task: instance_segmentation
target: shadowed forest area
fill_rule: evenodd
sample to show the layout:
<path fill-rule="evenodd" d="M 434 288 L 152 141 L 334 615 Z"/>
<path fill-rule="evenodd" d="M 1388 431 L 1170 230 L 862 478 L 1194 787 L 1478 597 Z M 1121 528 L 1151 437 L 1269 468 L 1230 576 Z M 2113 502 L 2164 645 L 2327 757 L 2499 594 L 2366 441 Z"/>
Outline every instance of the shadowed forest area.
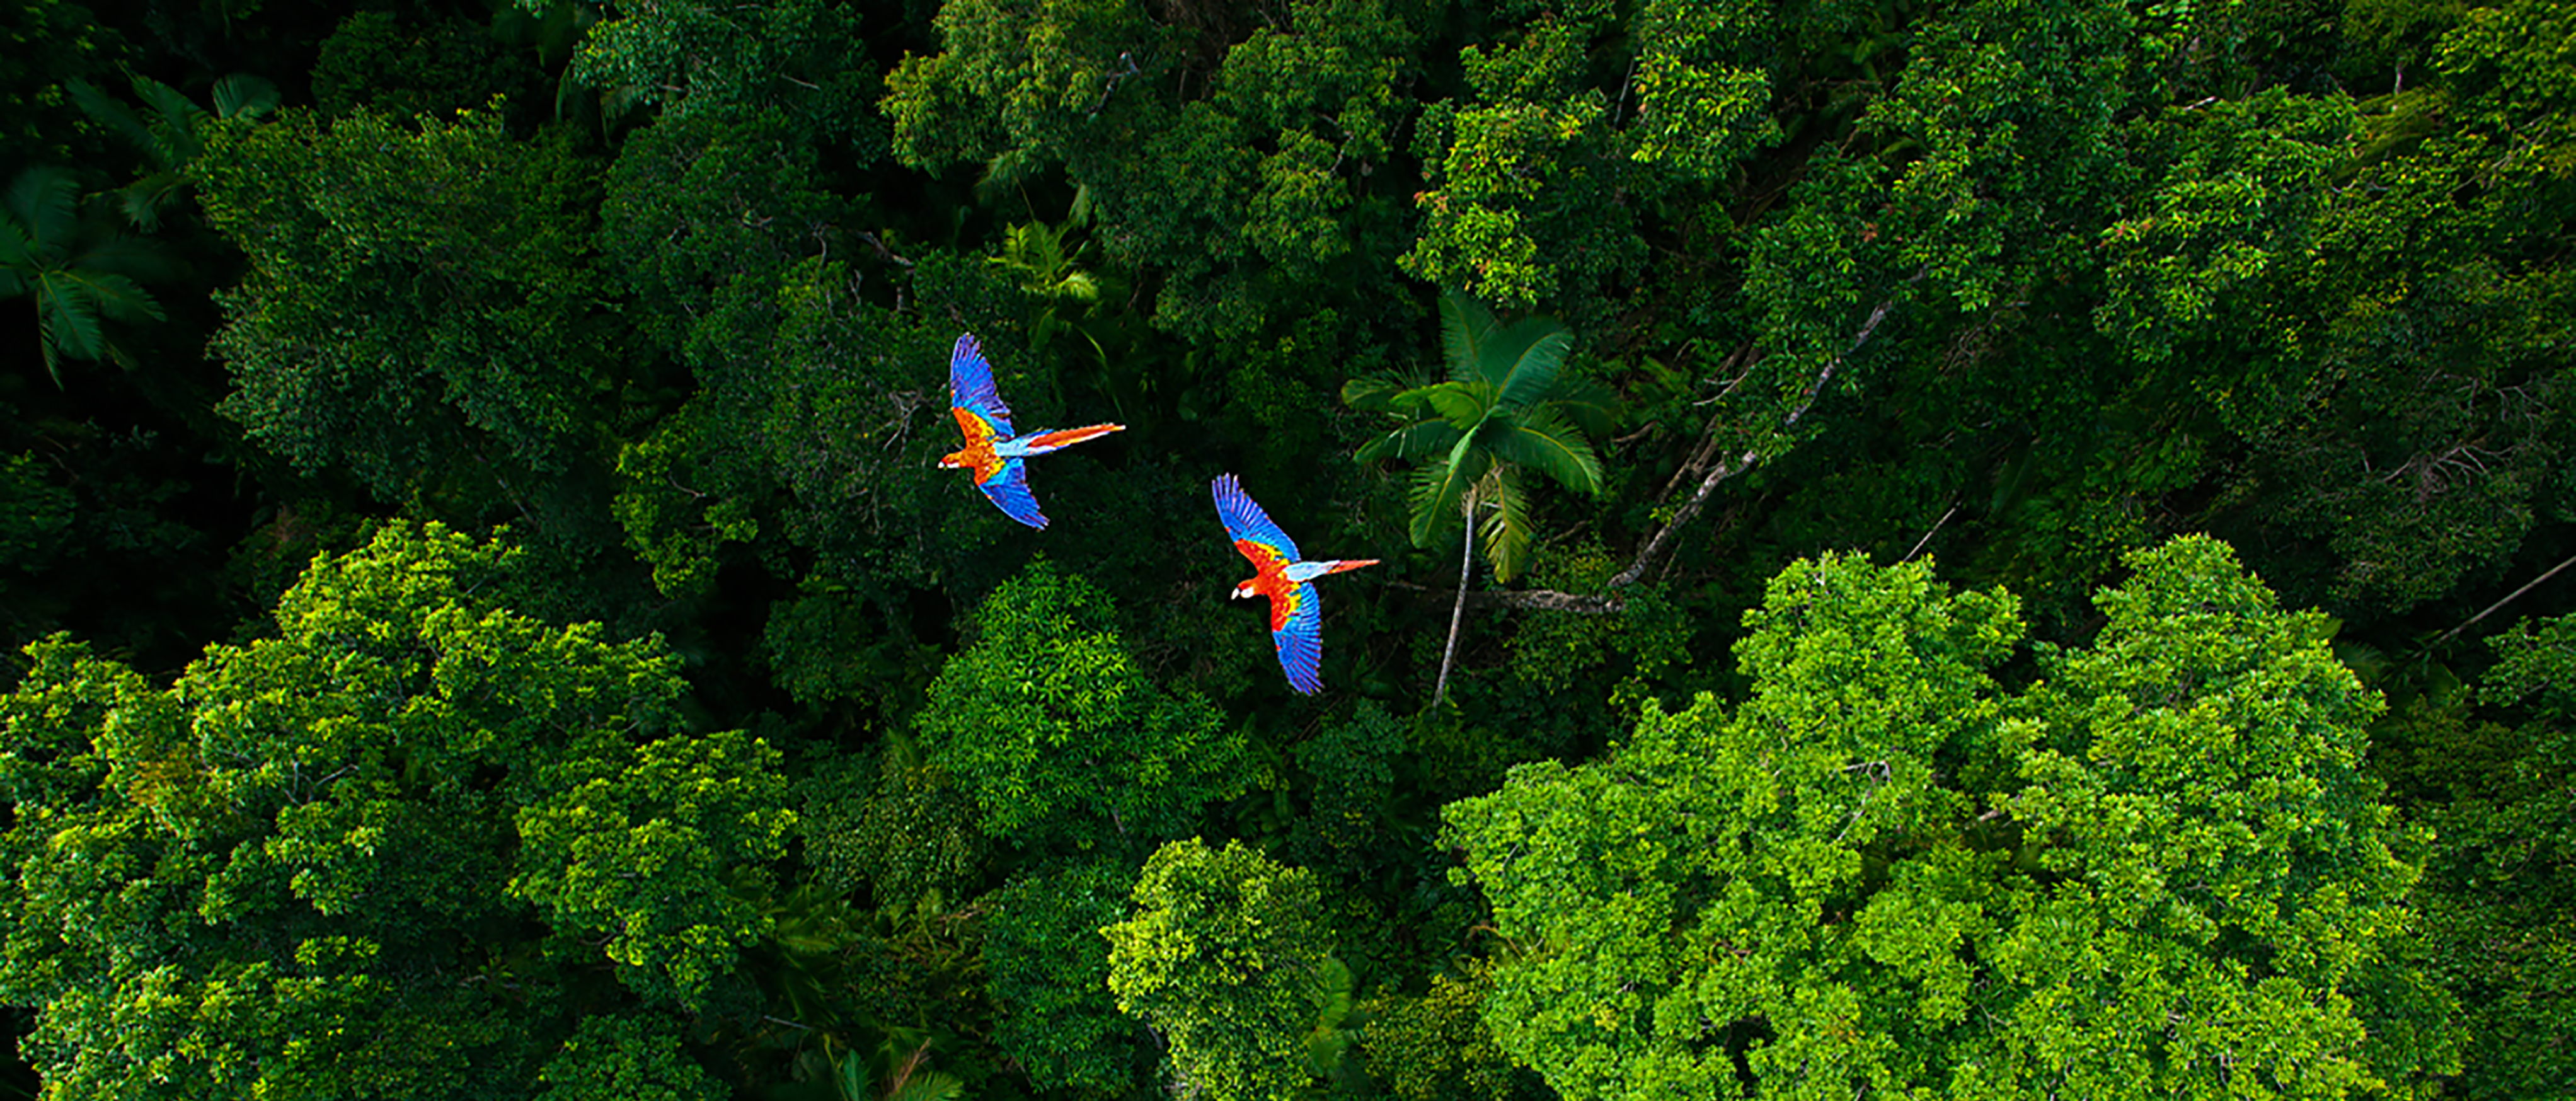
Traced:
<path fill-rule="evenodd" d="M 0 1095 L 70 1099 L 926 1100 L 2576 1097 L 2576 7 L 2559 0 L 198 0 L 7 0 L 0 24 L 0 700 L 0 1004 L 12 1045 Z M 1124 425 L 1025 466 L 1026 510 L 955 468 L 950 356 L 972 333 L 1019 432 Z M 1380 561 L 1320 583 L 1320 649 L 1280 642 L 1234 544 L 1226 476 L 1312 558 Z"/>

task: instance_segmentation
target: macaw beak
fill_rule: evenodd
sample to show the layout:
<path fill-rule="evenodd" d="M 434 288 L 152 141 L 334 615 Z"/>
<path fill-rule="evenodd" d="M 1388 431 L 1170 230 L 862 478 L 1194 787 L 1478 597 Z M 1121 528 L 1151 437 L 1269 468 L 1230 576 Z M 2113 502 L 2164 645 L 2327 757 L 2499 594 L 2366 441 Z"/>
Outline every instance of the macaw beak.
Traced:
<path fill-rule="evenodd" d="M 1249 595 L 1245 586 L 1239 584 L 1229 594 L 1229 599 L 1241 599 Z"/>

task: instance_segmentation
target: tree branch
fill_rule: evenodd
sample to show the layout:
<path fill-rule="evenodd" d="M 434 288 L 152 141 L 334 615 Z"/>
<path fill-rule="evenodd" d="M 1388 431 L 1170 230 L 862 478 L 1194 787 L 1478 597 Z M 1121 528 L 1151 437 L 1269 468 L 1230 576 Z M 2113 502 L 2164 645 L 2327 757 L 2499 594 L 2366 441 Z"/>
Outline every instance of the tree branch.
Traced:
<path fill-rule="evenodd" d="M 1644 545 L 1631 565 L 1606 583 L 1605 589 L 1619 589 L 1635 583 L 1668 547 L 1674 534 L 1696 516 L 1719 483 L 1756 465 L 1762 458 L 1759 448 L 1750 448 L 1720 463 L 1705 476 L 1689 500 Z M 1780 428 L 1784 432 L 1793 427 L 1808 412 L 1844 361 L 1868 342 L 1893 307 L 1892 296 L 1876 304 L 1845 352 L 1826 362 L 1804 391 L 1799 405 L 1785 416 Z"/>

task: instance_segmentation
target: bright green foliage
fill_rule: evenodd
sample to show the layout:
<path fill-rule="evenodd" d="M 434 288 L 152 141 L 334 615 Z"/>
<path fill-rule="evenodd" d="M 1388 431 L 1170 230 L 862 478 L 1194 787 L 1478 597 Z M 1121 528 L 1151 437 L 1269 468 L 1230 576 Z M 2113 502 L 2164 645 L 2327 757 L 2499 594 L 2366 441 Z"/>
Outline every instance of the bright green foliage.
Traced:
<path fill-rule="evenodd" d="M 553 628 L 489 604 L 511 567 L 500 550 L 439 529 L 395 524 L 358 552 L 319 561 L 278 603 L 274 637 L 211 648 L 166 691 L 60 637 L 29 648 L 33 669 L 0 706 L 0 774 L 15 809 L 0 916 L 8 945 L 0 996 L 36 1011 L 27 1051 L 54 1089 L 81 1096 L 176 1097 L 522 1096 L 579 1019 L 623 1003 L 609 966 L 646 1000 L 696 996 L 762 928 L 757 910 L 732 891 L 759 888 L 787 821 L 766 747 L 739 734 L 671 735 L 681 682 L 658 639 L 608 645 L 592 625 Z M 691 1082 L 665 1035 L 647 1043 L 673 1084 Z"/>
<path fill-rule="evenodd" d="M 1676 715 L 1649 706 L 1632 740 L 1597 765 L 1523 765 L 1501 793 L 1451 805 L 1447 838 L 1463 847 L 1513 949 L 1498 959 L 1484 1017 L 1500 1045 L 1568 1095 L 1608 1097 L 1846 1097 L 1855 1089 L 2004 1097 L 2056 1090 L 2096 1097 L 2346 1096 L 2451 1067 L 2370 1062 L 2362 1018 L 2392 1007 L 2361 1002 L 2401 943 L 2415 870 L 2390 850 L 2399 837 L 2360 762 L 2363 726 L 2379 705 L 2326 650 L 2322 616 L 2284 613 L 2215 541 L 2189 537 L 2131 557 L 2134 578 L 2097 598 L 2108 623 L 2090 650 L 2040 652 L 2041 682 L 2010 697 L 1989 676 L 2022 633 L 2008 594 L 1946 591 L 1921 563 L 1885 569 L 1839 555 L 1794 564 L 1775 578 L 1736 652 L 1753 693 L 1731 713 L 1708 696 Z"/>
<path fill-rule="evenodd" d="M 1100 931 L 1110 940 L 1109 985 L 1121 1010 L 1152 1025 L 1166 1040 L 1176 1075 L 1197 1095 L 1257 1101 L 1288 1101 L 1318 1072 L 1307 1041 L 1331 1005 L 1330 973 L 1340 971 L 1343 999 L 1349 979 L 1331 956 L 1332 931 L 1320 922 L 1321 901 L 1311 872 L 1274 863 L 1259 851 L 1230 840 L 1221 851 L 1194 839 L 1167 843 L 1147 862 L 1133 893 L 1134 916 Z"/>
<path fill-rule="evenodd" d="M 646 996 L 693 1000 L 767 929 L 753 901 L 772 889 L 765 865 L 781 856 L 794 814 L 784 808 L 778 753 L 737 730 L 703 737 L 677 736 L 635 747 L 618 740 L 599 747 L 579 746 L 546 774 L 552 796 L 518 812 L 522 872 L 512 883 L 512 892 L 548 908 L 559 927 L 607 935 L 606 956 L 621 965 L 621 980 Z"/>
<path fill-rule="evenodd" d="M 681 1051 L 671 1024 L 620 1016 L 588 1017 L 538 1075 L 541 1088 L 534 1096 L 544 1101 L 721 1101 L 731 1094 Z"/>
<path fill-rule="evenodd" d="M 1138 669 L 1114 627 L 1115 608 L 1097 587 L 1040 559 L 988 597 L 974 618 L 974 641 L 942 669 L 915 721 L 928 759 L 975 796 L 986 832 L 1031 846 L 1062 838 L 1085 848 L 1122 839 L 1131 844 L 1187 833 L 1205 804 L 1234 797 L 1249 785 L 1242 734 L 1223 725 L 1218 712 L 1194 691 L 1162 689 Z"/>
<path fill-rule="evenodd" d="M 248 255 L 242 284 L 217 294 L 228 320 L 212 342 L 240 387 L 221 407 L 261 442 L 304 468 L 343 467 L 382 498 L 416 491 L 455 494 L 479 504 L 501 495 L 526 508 L 524 473 L 561 468 L 587 439 L 620 353 L 598 305 L 602 289 L 583 261 L 589 237 L 589 169 L 561 139 L 510 142 L 489 113 L 413 126 L 365 113 L 326 121 L 308 112 L 290 111 L 274 124 L 220 129 L 195 167 L 208 220 Z"/>
<path fill-rule="evenodd" d="M 1618 193 L 1631 171 L 1611 132 L 1611 105 L 1599 89 L 1582 88 L 1589 27 L 1545 17 L 1526 28 L 1519 41 L 1490 50 L 1470 45 L 1460 55 L 1478 100 L 1465 108 L 1444 102 L 1426 110 L 1414 144 L 1429 188 L 1414 199 L 1425 215 L 1421 236 L 1399 262 L 1406 272 L 1431 283 L 1462 288 L 1479 298 L 1514 308 L 1528 309 L 1569 289 L 1591 291 L 1644 260 L 1642 242 L 1635 233 L 1633 205 Z"/>
<path fill-rule="evenodd" d="M 1606 433 L 1615 418 L 1614 397 L 1598 385 L 1564 373 L 1573 335 L 1552 319 L 1535 316 L 1504 325 L 1472 297 L 1452 291 L 1441 300 L 1443 346 L 1449 377 L 1443 382 L 1403 389 L 1382 380 L 1356 378 L 1344 388 L 1345 401 L 1361 409 L 1425 418 L 1373 440 L 1357 452 L 1362 462 L 1391 458 L 1418 462 L 1410 498 L 1413 545 L 1425 548 L 1452 523 L 1473 520 L 1498 579 L 1509 580 L 1525 563 L 1531 536 L 1529 506 L 1518 471 L 1532 469 L 1579 493 L 1598 494 L 1602 486 L 1601 466 L 1589 437 Z"/>
<path fill-rule="evenodd" d="M 1370 1000 L 1362 1041 L 1371 1075 L 1397 1097 L 1413 1101 L 1446 1101 L 1470 1098 L 1503 1101 L 1522 1095 L 1527 1072 L 1516 1068 L 1495 1042 L 1479 1010 L 1492 986 L 1490 966 L 1480 961 L 1467 964 L 1462 977 L 1445 973 L 1433 974 L 1428 988 L 1419 996 L 1390 995 Z"/>
<path fill-rule="evenodd" d="M 37 312 L 39 352 L 49 375 L 60 385 L 59 359 L 126 358 L 107 337 L 102 322 L 156 320 L 165 317 L 159 303 L 135 281 L 163 273 L 166 265 L 148 243 L 83 224 L 77 209 L 80 188 L 68 170 L 28 167 L 12 180 L 0 206 L 0 300 L 32 294 Z"/>
<path fill-rule="evenodd" d="M 1143 1084 L 1140 1073 L 1151 1063 L 1138 1023 L 1121 1015 L 1109 987 L 1109 947 L 1100 930 L 1126 917 L 1137 870 L 1115 862 L 1095 861 L 1026 874 L 985 899 L 992 913 L 983 947 L 992 1003 L 1001 1011 L 995 1026 L 996 1043 L 1043 1089 L 1073 1089 L 1119 1093 Z"/>

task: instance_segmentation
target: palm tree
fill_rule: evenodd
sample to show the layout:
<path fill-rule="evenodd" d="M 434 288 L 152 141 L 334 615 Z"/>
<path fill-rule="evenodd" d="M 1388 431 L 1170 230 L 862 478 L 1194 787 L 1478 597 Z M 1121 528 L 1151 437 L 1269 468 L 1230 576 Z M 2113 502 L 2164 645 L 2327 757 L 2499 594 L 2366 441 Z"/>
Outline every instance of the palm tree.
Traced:
<path fill-rule="evenodd" d="M 33 293 L 37 307 L 43 363 L 59 387 L 58 357 L 110 358 L 130 367 L 127 357 L 105 337 L 102 319 L 126 321 L 164 318 L 160 305 L 134 281 L 159 275 L 167 265 L 150 242 L 82 225 L 78 213 L 79 187 L 68 169 L 38 166 L 19 173 L 0 203 L 0 300 Z"/>
<path fill-rule="evenodd" d="M 1452 290 L 1440 302 L 1447 380 L 1408 388 L 1384 379 L 1355 379 L 1345 385 L 1343 399 L 1355 408 L 1420 419 L 1375 439 L 1356 452 L 1362 462 L 1391 458 L 1418 462 L 1409 504 L 1413 545 L 1426 548 L 1454 522 L 1465 528 L 1459 586 L 1434 702 L 1445 698 L 1479 531 L 1497 580 L 1507 581 L 1522 569 L 1531 540 L 1523 470 L 1535 470 L 1577 492 L 1596 496 L 1602 489 L 1600 464 L 1589 437 L 1607 432 L 1613 418 L 1612 397 L 1602 387 L 1564 375 L 1562 369 L 1573 335 L 1556 320 L 1539 316 L 1502 324 L 1477 299 Z"/>

